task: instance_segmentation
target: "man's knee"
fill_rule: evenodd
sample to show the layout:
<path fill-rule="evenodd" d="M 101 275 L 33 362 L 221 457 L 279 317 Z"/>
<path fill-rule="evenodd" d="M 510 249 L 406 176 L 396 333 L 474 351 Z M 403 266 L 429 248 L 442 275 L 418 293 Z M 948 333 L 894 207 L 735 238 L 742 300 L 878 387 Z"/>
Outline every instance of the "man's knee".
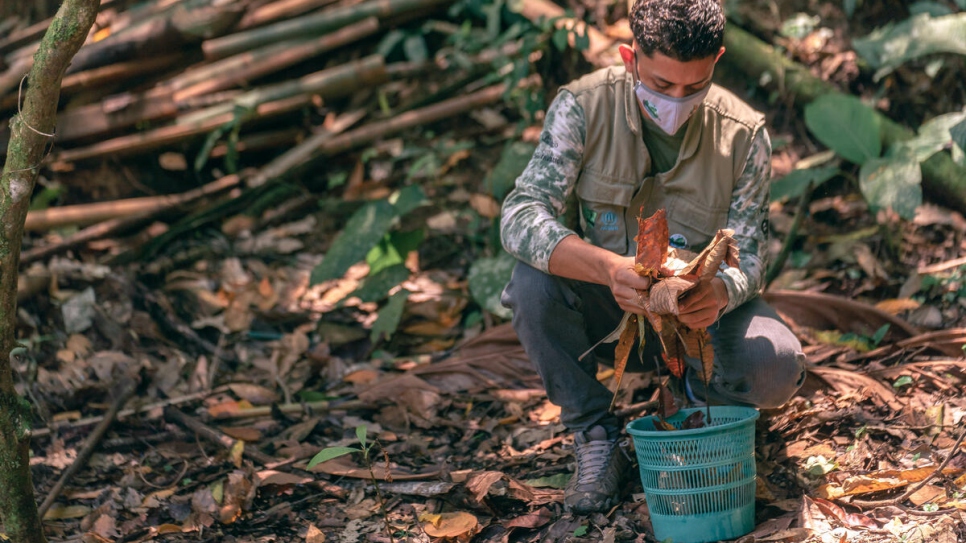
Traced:
<path fill-rule="evenodd" d="M 513 270 L 511 279 L 504 289 L 501 298 L 501 304 L 512 310 L 515 315 L 523 312 L 531 314 L 538 313 L 545 310 L 549 302 L 563 299 L 565 295 L 557 278 L 541 271 L 523 262 L 517 262 Z"/>
<path fill-rule="evenodd" d="M 805 380 L 805 357 L 799 346 L 798 350 L 790 349 L 778 350 L 773 360 L 762 368 L 758 380 L 758 390 L 755 396 L 757 407 L 764 408 L 776 408 L 788 402 L 802 386 Z"/>

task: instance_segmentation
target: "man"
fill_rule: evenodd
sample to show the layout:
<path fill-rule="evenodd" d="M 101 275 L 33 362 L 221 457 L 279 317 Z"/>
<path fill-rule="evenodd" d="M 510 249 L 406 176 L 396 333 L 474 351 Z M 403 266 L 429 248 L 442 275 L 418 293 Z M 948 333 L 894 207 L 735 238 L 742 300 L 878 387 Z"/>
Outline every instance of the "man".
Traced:
<path fill-rule="evenodd" d="M 574 434 L 576 470 L 565 492 L 565 507 L 580 514 L 606 510 L 617 503 L 623 481 L 631 465 L 626 440 L 620 438 L 621 423 L 608 409 L 613 394 L 595 378 L 599 356 L 579 357 L 616 327 L 624 311 L 643 313 L 641 293 L 650 283 L 632 270 L 638 216 L 666 208 L 671 245 L 700 251 L 720 228 L 733 228 L 740 251 L 740 266 L 723 270 L 712 280 L 695 287 L 681 302 L 680 322 L 692 328 L 709 327 L 716 355 L 714 372 L 707 390 L 691 369 L 682 384 L 690 400 L 771 408 L 785 403 L 804 381 L 804 358 L 800 343 L 772 309 L 759 299 L 767 253 L 767 216 L 771 145 L 761 115 L 728 91 L 711 83 L 715 64 L 723 53 L 724 14 L 717 0 L 638 0 L 629 14 L 634 44 L 619 46 L 623 67 L 604 68 L 562 87 L 548 109 L 538 148 L 503 205 L 501 234 L 504 247 L 519 260 L 503 296 L 503 304 L 513 310 L 513 326 L 544 383 L 550 400 L 561 407 L 561 420 Z M 654 360 L 656 341 L 649 341 L 643 361 Z M 687 361 L 691 368 L 701 368 L 696 360 Z"/>

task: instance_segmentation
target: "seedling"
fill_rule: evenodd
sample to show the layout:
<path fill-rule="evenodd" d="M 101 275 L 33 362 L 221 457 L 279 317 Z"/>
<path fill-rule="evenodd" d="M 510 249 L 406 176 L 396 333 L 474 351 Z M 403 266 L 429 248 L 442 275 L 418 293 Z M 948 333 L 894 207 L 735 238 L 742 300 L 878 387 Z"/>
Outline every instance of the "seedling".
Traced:
<path fill-rule="evenodd" d="M 367 426 L 361 425 L 356 427 L 355 432 L 361 447 L 332 447 L 324 448 L 310 460 L 307 467 L 311 468 L 318 464 L 352 453 L 362 453 L 363 460 L 370 474 L 370 479 L 374 486 L 388 537 L 394 543 L 393 531 L 389 522 L 388 513 L 385 506 L 386 501 L 383 496 L 377 479 L 374 473 L 371 455 L 373 446 L 379 445 L 382 451 L 386 462 L 386 481 L 391 483 L 388 455 L 377 441 L 367 442 Z"/>

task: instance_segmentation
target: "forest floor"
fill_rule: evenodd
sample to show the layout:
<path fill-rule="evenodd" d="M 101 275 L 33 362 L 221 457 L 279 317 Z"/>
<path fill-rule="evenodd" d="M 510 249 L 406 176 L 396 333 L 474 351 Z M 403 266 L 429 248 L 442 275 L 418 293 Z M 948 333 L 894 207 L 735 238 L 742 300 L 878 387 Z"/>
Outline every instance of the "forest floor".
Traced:
<path fill-rule="evenodd" d="M 336 193 L 306 195 L 321 206 L 274 206 L 255 218 L 241 214 L 178 239 L 147 260 L 121 265 L 105 261 L 161 233 L 156 229 L 98 241 L 33 265 L 52 281 L 20 302 L 20 339 L 26 348 L 15 360 L 20 388 L 36 412 L 31 464 L 39 502 L 44 500 L 90 439 L 95 449 L 84 467 L 70 477 L 45 517 L 49 541 L 355 542 L 360 541 L 655 541 L 642 485 L 635 468 L 621 503 L 602 515 L 575 516 L 562 509 L 563 489 L 573 468 L 572 441 L 506 320 L 481 308 L 469 291 L 469 265 L 495 253 L 493 222 L 499 206 L 484 184 L 515 130 L 484 128 L 464 117 L 382 142 L 370 158 L 338 157 L 353 168 Z M 938 202 L 926 202 L 911 222 L 871 213 L 853 185 L 841 179 L 814 195 L 787 262 L 765 295 L 801 340 L 808 356 L 808 380 L 795 397 L 780 409 L 762 410 L 755 426 L 755 530 L 739 542 L 953 542 L 966 540 L 966 456 L 961 449 L 966 413 L 966 263 L 966 219 Z M 380 199 L 409 177 L 397 157 L 406 146 L 436 149 L 439 167 L 433 176 L 414 177 L 429 201 L 404 220 L 427 225 L 426 239 L 404 260 L 412 275 L 400 285 L 409 293 L 400 321 L 388 339 L 377 333 L 381 304 L 354 296 L 370 269 L 358 263 L 342 277 L 310 286 L 310 276 L 350 214 L 338 202 Z M 840 86 L 861 93 L 863 80 L 844 44 L 844 16 L 825 4 L 797 7 L 822 9 L 823 23 L 835 31 L 820 42 L 789 42 L 797 59 Z M 774 178 L 821 149 L 785 102 L 750 98 L 766 114 L 774 145 Z M 654 412 L 639 405 L 655 398 L 659 376 L 653 373 L 627 374 L 618 391 L 613 369 L 601 366 L 598 379 L 614 390 L 625 422 Z M 92 199 L 121 185 L 134 192 L 142 178 L 136 160 L 50 175 L 52 180 L 78 175 L 97 182 L 71 191 Z M 928 95 L 883 97 L 890 116 L 913 124 L 952 107 L 938 85 Z M 797 202 L 777 201 L 770 208 L 774 256 L 792 229 Z M 310 458 L 333 446 L 366 448 L 308 468 Z M 102 437 L 91 432 L 112 406 L 121 411 Z M 57 240 L 57 232 L 27 236 L 25 250 Z M 884 17 L 874 5 L 859 14 L 871 28 Z M 740 77 L 722 72 L 720 81 L 745 96 Z M 440 144 L 439 136 L 473 143 L 470 149 Z M 536 141 L 538 122 L 522 134 L 523 141 Z M 913 89 L 917 74 L 908 69 L 900 74 Z M 757 17 L 755 25 L 775 28 L 769 17 Z M 778 23 L 796 9 L 783 6 Z"/>

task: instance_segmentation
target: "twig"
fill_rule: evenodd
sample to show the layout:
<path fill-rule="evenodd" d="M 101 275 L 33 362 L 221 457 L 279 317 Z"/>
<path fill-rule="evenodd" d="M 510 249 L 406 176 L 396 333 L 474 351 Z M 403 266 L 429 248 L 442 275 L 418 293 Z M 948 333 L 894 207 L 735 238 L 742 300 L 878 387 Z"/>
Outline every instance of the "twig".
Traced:
<path fill-rule="evenodd" d="M 642 402 L 630 405 L 613 412 L 618 417 L 625 417 L 635 415 L 640 413 L 657 407 L 660 403 L 658 400 L 651 400 Z"/>
<path fill-rule="evenodd" d="M 931 480 L 936 476 L 941 473 L 955 455 L 958 448 L 966 437 L 966 427 L 965 425 L 959 436 L 944 460 L 932 473 L 917 484 L 908 488 L 905 492 L 898 496 L 893 498 L 882 500 L 854 500 L 849 503 L 858 507 L 875 507 L 887 505 L 896 505 L 906 500 L 910 496 L 922 488 Z"/>
<path fill-rule="evenodd" d="M 51 490 L 38 510 L 38 514 L 42 519 L 62 491 L 67 482 L 81 469 L 86 466 L 94 451 L 110 426 L 116 419 L 120 409 L 136 391 L 138 381 L 130 377 L 124 377 L 120 385 L 120 391 L 109 409 L 99 424 L 88 437 L 83 447 L 79 452 L 75 460 L 62 474 Z"/>
<path fill-rule="evenodd" d="M 214 443 L 222 446 L 229 450 L 236 445 L 238 441 L 188 415 L 173 406 L 169 406 L 164 409 L 165 419 L 182 424 L 187 428 L 193 431 L 200 437 Z M 277 464 L 278 460 L 259 451 L 253 447 L 245 447 L 242 454 L 263 465 Z"/>
<path fill-rule="evenodd" d="M 116 416 L 116 420 L 122 420 L 130 416 L 169 406 L 177 405 L 205 398 L 210 395 L 228 390 L 228 386 L 223 386 L 211 390 L 169 399 L 149 404 L 136 408 L 119 411 Z M 61 430 L 69 428 L 78 428 L 98 423 L 104 420 L 105 416 L 100 416 L 81 419 L 69 424 L 55 425 L 51 427 L 37 429 L 32 432 L 31 438 L 48 436 L 53 430 Z"/>
<path fill-rule="evenodd" d="M 356 409 L 360 408 L 373 407 L 372 404 L 359 400 L 350 400 L 339 403 L 322 400 L 314 402 L 281 404 L 273 408 L 285 414 L 294 413 L 299 413 L 305 411 L 323 411 Z M 224 419 L 247 418 L 252 418 L 270 415 L 273 409 L 271 406 L 263 406 L 244 409 L 238 411 L 219 414 L 216 418 L 220 420 Z"/>

